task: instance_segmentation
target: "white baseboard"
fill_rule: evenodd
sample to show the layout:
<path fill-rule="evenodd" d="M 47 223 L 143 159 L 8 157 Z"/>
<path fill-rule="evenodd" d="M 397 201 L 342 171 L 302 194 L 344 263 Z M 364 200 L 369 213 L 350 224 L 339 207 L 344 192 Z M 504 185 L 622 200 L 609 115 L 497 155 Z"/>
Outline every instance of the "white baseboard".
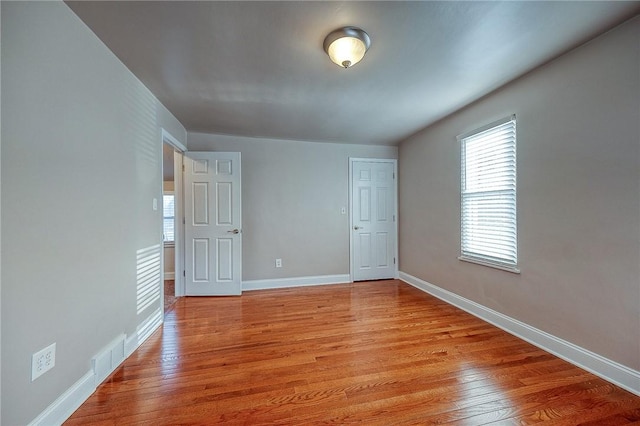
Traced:
<path fill-rule="evenodd" d="M 92 367 L 94 374 L 96 387 L 106 379 L 125 359 L 125 334 L 121 334 L 95 356 L 92 360 Z"/>
<path fill-rule="evenodd" d="M 333 275 L 315 276 L 273 279 L 242 281 L 242 289 L 247 291 L 256 290 L 273 289 L 295 287 L 321 285 L 347 283 L 351 282 L 349 274 L 345 274 L 341 275 Z"/>
<path fill-rule="evenodd" d="M 60 425 L 70 417 L 73 412 L 79 408 L 81 404 L 89 398 L 96 389 L 94 372 L 90 370 L 58 398 L 54 402 L 29 424 L 29 426 L 43 426 Z"/>
<path fill-rule="evenodd" d="M 465 298 L 403 272 L 399 272 L 399 276 L 401 280 L 419 289 L 455 306 L 524 340 L 575 365 L 635 394 L 640 396 L 640 372 L 632 369 L 588 350 L 505 315 Z"/>
<path fill-rule="evenodd" d="M 43 426 L 60 425 L 70 417 L 93 393 L 102 382 L 156 330 L 163 322 L 162 311 L 158 309 L 139 325 L 135 334 L 126 338 L 124 334 L 117 337 L 92 359 L 93 368 L 59 397 L 29 424 L 29 426 Z"/>
<path fill-rule="evenodd" d="M 164 279 L 167 280 L 174 280 L 175 278 L 175 272 L 164 272 Z"/>
<path fill-rule="evenodd" d="M 124 348 L 126 357 L 130 356 L 136 349 L 162 325 L 163 319 L 162 311 L 158 308 L 145 320 L 137 327 L 136 333 L 126 339 Z"/>
<path fill-rule="evenodd" d="M 640 372 L 634 370 L 512 318 L 403 272 L 399 272 L 399 278 L 409 284 L 498 327 L 532 344 L 631 392 L 640 396 Z M 93 365 L 95 369 L 88 372 L 59 397 L 28 425 L 59 425 L 69 418 L 80 405 L 89 398 L 104 378 L 98 380 L 108 368 L 110 373 L 127 357 L 131 355 L 163 322 L 162 312 L 158 309 L 139 325 L 135 334 L 123 340 L 124 335 L 118 337 L 95 358 L 99 363 Z M 344 283 L 350 282 L 350 276 L 345 274 L 321 276 L 247 281 L 243 282 L 243 290 L 255 290 Z M 124 349 L 124 359 L 120 356 Z"/>

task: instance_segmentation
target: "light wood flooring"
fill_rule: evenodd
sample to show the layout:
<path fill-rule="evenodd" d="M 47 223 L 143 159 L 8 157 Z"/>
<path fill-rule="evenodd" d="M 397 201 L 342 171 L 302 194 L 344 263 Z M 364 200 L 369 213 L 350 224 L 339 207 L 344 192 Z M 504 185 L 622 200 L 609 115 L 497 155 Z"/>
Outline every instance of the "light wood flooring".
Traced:
<path fill-rule="evenodd" d="M 462 425 L 611 425 L 640 424 L 640 398 L 537 348 L 398 280 L 247 292 L 242 297 L 202 298 L 180 298 L 165 318 L 164 326 L 146 341 L 68 420 L 67 425 L 188 424 L 268 425 L 345 424 L 384 425 L 437 424 Z"/>

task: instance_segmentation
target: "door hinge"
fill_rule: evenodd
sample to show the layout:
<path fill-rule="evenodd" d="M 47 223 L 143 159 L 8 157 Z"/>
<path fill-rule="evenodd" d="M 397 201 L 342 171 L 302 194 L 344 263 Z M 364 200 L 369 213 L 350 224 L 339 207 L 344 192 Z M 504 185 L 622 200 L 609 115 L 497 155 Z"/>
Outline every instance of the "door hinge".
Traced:
<path fill-rule="evenodd" d="M 184 216 L 183 218 L 183 222 L 182 220 L 183 226 L 186 222 Z"/>
<path fill-rule="evenodd" d="M 393 222 L 397 221 L 396 220 L 396 216 L 394 214 L 393 216 Z"/>
<path fill-rule="evenodd" d="M 396 258 L 394 256 L 393 262 L 395 266 L 396 263 Z"/>
<path fill-rule="evenodd" d="M 183 173 L 185 170 L 185 166 L 183 163 L 182 168 Z"/>
<path fill-rule="evenodd" d="M 186 277 L 186 272 L 187 271 L 183 270 L 183 277 Z"/>
<path fill-rule="evenodd" d="M 392 173 L 393 179 L 395 179 L 395 172 Z"/>

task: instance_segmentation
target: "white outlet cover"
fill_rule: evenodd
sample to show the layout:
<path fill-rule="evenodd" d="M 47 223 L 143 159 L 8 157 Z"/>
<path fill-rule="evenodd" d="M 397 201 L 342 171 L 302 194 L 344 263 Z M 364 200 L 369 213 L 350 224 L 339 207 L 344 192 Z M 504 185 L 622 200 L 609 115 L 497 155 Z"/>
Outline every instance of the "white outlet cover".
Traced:
<path fill-rule="evenodd" d="M 276 268 L 278 268 L 282 267 L 282 259 L 277 259 L 276 258 L 275 263 Z"/>
<path fill-rule="evenodd" d="M 56 342 L 37 352 L 32 355 L 32 376 L 31 380 L 33 381 L 39 377 L 47 371 L 51 369 L 55 366 L 55 362 Z"/>

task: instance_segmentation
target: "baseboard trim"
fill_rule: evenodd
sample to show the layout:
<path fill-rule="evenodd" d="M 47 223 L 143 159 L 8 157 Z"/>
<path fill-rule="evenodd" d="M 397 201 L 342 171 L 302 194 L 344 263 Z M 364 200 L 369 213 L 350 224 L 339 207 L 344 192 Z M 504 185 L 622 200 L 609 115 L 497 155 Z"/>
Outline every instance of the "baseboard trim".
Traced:
<path fill-rule="evenodd" d="M 73 412 L 79 408 L 81 404 L 89 398 L 96 388 L 95 383 L 95 376 L 93 370 L 90 370 L 58 398 L 54 402 L 29 424 L 29 426 L 43 425 L 41 426 L 60 425 L 70 417 Z"/>
<path fill-rule="evenodd" d="M 243 291 L 247 291 L 284 288 L 334 284 L 341 284 L 351 282 L 349 274 L 343 274 L 341 275 L 335 275 L 313 276 L 288 278 L 274 279 L 257 280 L 243 281 L 242 286 Z"/>
<path fill-rule="evenodd" d="M 465 311 L 499 328 L 540 348 L 639 396 L 640 396 L 640 372 L 632 369 L 574 344 L 545 332 L 520 321 L 500 313 L 477 303 L 403 272 L 399 272 L 399 279 L 417 288 Z"/>
<path fill-rule="evenodd" d="M 40 426 L 60 425 L 65 421 L 94 393 L 98 386 L 162 324 L 163 320 L 162 311 L 158 309 L 139 325 L 135 334 L 126 338 L 124 334 L 119 336 L 109 344 L 97 355 L 92 360 L 92 369 L 68 389 L 31 422 L 28 426 Z"/>
<path fill-rule="evenodd" d="M 130 356 L 134 351 L 162 325 L 163 319 L 162 311 L 158 308 L 145 320 L 137 327 L 136 333 L 128 337 L 125 341 L 125 358 Z"/>
<path fill-rule="evenodd" d="M 106 379 L 125 359 L 125 341 L 126 337 L 124 333 L 115 339 L 95 356 L 92 360 L 92 369 L 94 373 L 96 387 Z"/>
<path fill-rule="evenodd" d="M 167 280 L 174 280 L 175 278 L 175 272 L 164 272 L 164 279 Z"/>

